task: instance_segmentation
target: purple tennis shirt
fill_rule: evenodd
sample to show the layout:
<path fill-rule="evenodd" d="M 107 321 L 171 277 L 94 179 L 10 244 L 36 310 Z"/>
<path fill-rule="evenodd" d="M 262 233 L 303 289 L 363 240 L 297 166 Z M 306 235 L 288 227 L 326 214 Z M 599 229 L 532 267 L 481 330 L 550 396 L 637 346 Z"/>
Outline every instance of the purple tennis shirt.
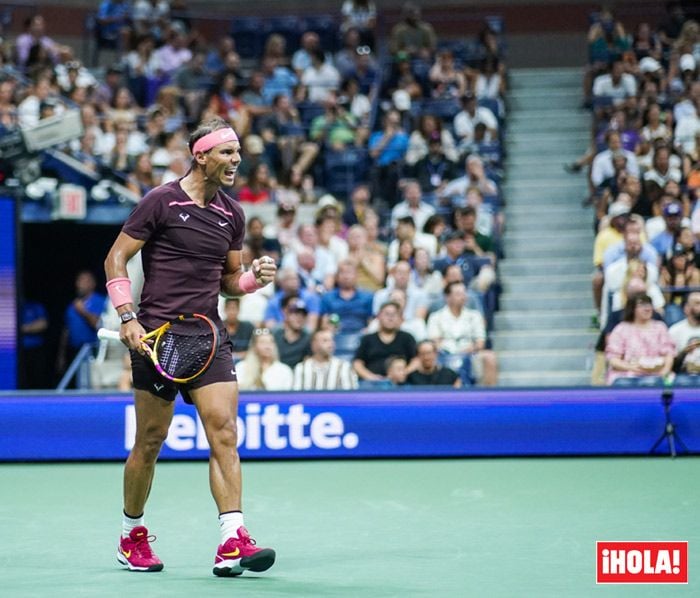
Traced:
<path fill-rule="evenodd" d="M 203 313 L 221 326 L 217 308 L 221 279 L 228 251 L 241 250 L 245 231 L 245 215 L 239 204 L 220 190 L 205 208 L 199 207 L 181 188 L 180 181 L 176 180 L 153 189 L 139 203 L 123 225 L 122 231 L 131 237 L 145 242 L 142 252 L 144 283 L 138 316 L 145 327 L 153 329 L 183 313 Z"/>

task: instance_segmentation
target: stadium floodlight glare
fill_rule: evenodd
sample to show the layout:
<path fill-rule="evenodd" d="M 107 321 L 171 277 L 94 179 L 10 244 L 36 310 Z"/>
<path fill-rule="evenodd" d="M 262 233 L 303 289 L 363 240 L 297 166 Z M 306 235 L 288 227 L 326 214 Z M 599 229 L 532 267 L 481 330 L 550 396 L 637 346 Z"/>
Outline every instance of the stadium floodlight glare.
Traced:
<path fill-rule="evenodd" d="M 83 126 L 80 111 L 75 109 L 65 111 L 63 114 L 41 120 L 37 125 L 27 128 L 21 130 L 27 150 L 31 152 L 37 152 L 72 140 L 83 136 Z"/>

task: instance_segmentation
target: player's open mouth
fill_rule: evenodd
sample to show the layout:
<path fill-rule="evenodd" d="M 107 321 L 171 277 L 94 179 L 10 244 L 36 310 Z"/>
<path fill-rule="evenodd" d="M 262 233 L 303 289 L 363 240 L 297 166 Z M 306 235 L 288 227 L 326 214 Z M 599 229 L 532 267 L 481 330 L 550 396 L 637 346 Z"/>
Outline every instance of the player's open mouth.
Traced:
<path fill-rule="evenodd" d="M 225 176 L 230 177 L 234 177 L 236 173 L 237 169 L 228 169 L 224 171 Z"/>

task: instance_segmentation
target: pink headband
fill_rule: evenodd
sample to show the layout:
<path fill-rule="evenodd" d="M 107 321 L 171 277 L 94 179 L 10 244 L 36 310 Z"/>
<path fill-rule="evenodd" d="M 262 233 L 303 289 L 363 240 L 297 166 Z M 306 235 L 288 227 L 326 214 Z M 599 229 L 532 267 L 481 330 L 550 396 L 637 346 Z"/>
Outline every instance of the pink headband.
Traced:
<path fill-rule="evenodd" d="M 192 153 L 193 155 L 198 152 L 206 152 L 210 150 L 214 147 L 221 144 L 233 141 L 238 141 L 238 137 L 232 128 L 223 128 L 214 131 L 204 136 L 196 141 L 192 149 Z"/>

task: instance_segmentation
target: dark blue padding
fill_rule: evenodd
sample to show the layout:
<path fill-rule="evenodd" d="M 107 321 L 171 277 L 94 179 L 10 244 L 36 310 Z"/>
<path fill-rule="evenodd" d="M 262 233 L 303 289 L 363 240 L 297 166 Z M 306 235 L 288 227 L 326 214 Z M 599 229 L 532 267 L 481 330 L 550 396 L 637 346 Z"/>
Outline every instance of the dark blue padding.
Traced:
<path fill-rule="evenodd" d="M 240 453 L 243 459 L 414 457 L 628 455 L 647 455 L 666 428 L 660 389 L 574 388 L 547 389 L 447 390 L 443 387 L 417 387 L 386 391 L 242 393 L 239 410 Z M 93 460 L 124 459 L 128 453 L 129 438 L 133 438 L 133 407 L 131 394 L 29 393 L 0 393 L 0 419 L 4 427 L 0 439 L 0 461 Z M 206 459 L 209 453 L 194 408 L 177 399 L 175 410 L 175 426 L 160 456 L 165 459 Z M 700 452 L 700 393 L 697 388 L 675 388 L 670 412 L 680 438 L 693 454 Z M 294 440 L 309 435 L 316 434 L 308 446 L 293 446 Z M 269 434 L 259 428 L 261 421 L 273 422 L 275 429 Z M 669 454 L 665 440 L 658 449 L 659 454 Z M 276 448 L 265 444 L 270 436 L 276 438 Z M 246 429 L 257 426 L 257 433 L 246 436 Z M 290 434 L 290 422 L 296 426 L 296 434 Z"/>

